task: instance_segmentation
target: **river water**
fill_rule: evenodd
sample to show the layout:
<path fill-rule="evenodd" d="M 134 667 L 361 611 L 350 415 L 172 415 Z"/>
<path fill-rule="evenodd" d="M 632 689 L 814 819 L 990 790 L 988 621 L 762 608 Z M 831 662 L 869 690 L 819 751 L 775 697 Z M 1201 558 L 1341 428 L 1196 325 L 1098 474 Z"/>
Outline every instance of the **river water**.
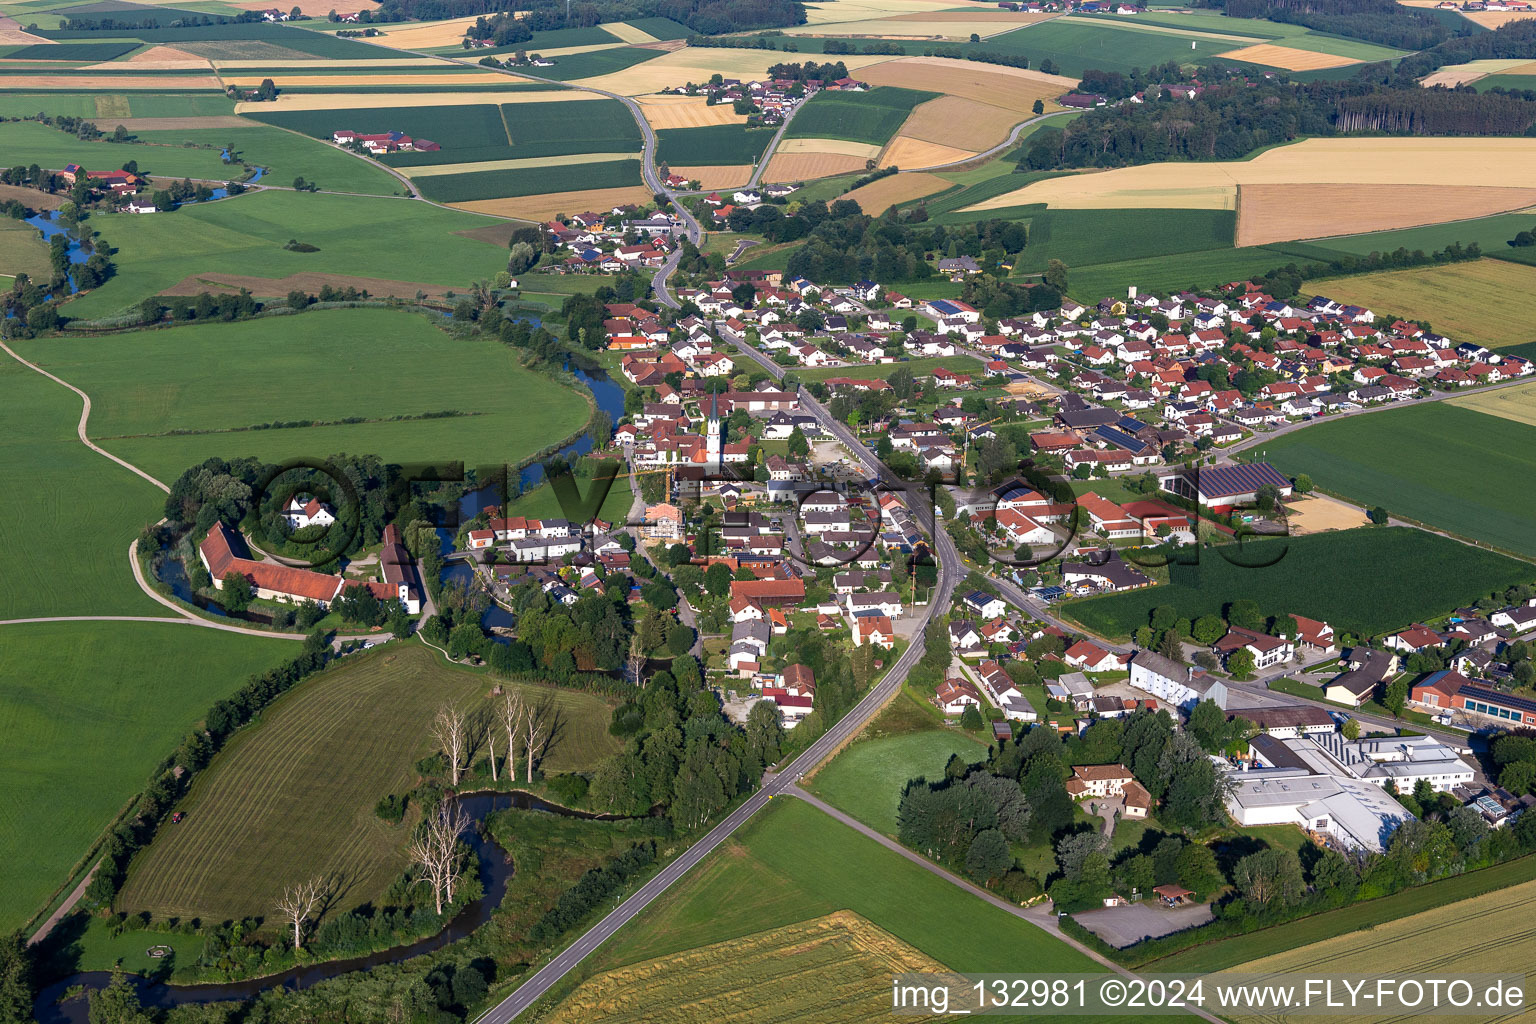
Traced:
<path fill-rule="evenodd" d="M 465 937 L 488 921 L 503 898 L 515 868 L 504 850 L 493 841 L 482 827 L 475 827 L 464 838 L 477 857 L 483 897 L 465 906 L 446 927 L 433 935 L 408 944 L 358 957 L 293 968 L 278 975 L 236 982 L 178 986 L 135 979 L 141 1002 L 147 1007 L 168 1007 L 185 1004 L 244 1000 L 274 988 L 303 989 L 330 978 L 432 952 Z M 79 985 L 88 990 L 104 988 L 111 979 L 106 971 L 81 972 L 49 985 L 41 991 L 33 1007 L 38 1024 L 88 1024 L 88 1000 L 82 996 L 60 1004 L 59 999 L 69 987 Z M 615 816 L 585 813 L 549 804 L 525 792 L 468 794 L 459 797 L 462 808 L 479 826 L 491 812 L 515 808 L 593 820 L 616 820 Z M 143 933 L 146 944 L 154 944 L 153 933 Z"/>

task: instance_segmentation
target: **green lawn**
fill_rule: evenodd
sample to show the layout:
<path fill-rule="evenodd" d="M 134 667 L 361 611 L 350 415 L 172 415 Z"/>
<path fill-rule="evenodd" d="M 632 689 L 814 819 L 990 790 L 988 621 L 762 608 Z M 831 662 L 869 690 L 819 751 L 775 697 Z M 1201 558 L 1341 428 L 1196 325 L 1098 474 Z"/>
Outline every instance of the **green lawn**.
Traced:
<path fill-rule="evenodd" d="M 45 168 L 57 170 L 70 163 L 78 163 L 90 168 L 117 169 L 129 160 L 137 160 L 140 173 L 180 178 L 187 177 L 226 181 L 234 172 L 222 160 L 218 151 L 209 150 L 82 141 L 69 134 L 37 122 L 0 122 L 0 150 L 7 164 L 38 164 Z"/>
<path fill-rule="evenodd" d="M 71 392 L 0 353 L 0 393 L 4 393 L 6 428 L 0 432 L 0 474 L 15 484 L 0 489 L 0 563 L 5 566 L 5 586 L 0 589 L 0 618 L 96 614 L 156 615 L 163 611 L 135 586 L 128 565 L 128 546 L 144 527 L 162 516 L 163 494 L 149 483 L 82 446 L 75 433 L 82 402 Z"/>
<path fill-rule="evenodd" d="M 322 458 L 338 452 L 376 454 L 390 462 L 465 460 L 469 465 L 515 462 L 583 427 L 589 405 L 574 391 L 521 366 L 514 351 L 491 339 L 454 340 L 419 315 L 380 309 L 342 309 L 231 324 L 217 323 L 83 340 L 49 339 L 26 343 L 26 355 L 93 395 L 92 434 L 103 446 L 168 482 L 206 457 L 252 455 L 275 462 L 299 456 Z M 372 419 L 452 410 L 469 416 L 267 430 L 238 430 L 273 421 Z M 231 386 L 231 353 L 241 353 L 237 386 Z"/>
<path fill-rule="evenodd" d="M 455 234 L 496 223 L 493 218 L 444 210 L 426 204 L 395 199 L 269 191 L 150 216 L 115 214 L 94 216 L 89 223 L 116 248 L 117 273 L 105 285 L 64 305 L 63 310 L 69 317 L 86 319 L 113 314 L 196 274 L 212 272 L 278 278 L 305 271 L 379 278 L 463 288 L 506 268 L 505 248 Z M 310 254 L 284 250 L 284 243 L 297 236 L 320 249 Z"/>
<path fill-rule="evenodd" d="M 137 136 L 145 141 L 179 146 L 188 143 L 218 147 L 233 143 L 238 156 L 250 165 L 267 167 L 266 182 L 285 187 L 301 176 L 325 190 L 380 195 L 402 194 L 405 188 L 398 179 L 363 158 L 292 132 L 265 125 L 253 125 L 239 130 L 207 129 L 138 132 Z M 238 164 L 226 174 L 239 171 Z M 210 151 L 218 157 L 219 147 Z"/>
<path fill-rule="evenodd" d="M 803 105 L 786 131 L 785 138 L 832 138 L 883 146 L 896 132 L 916 105 L 936 97 L 937 93 L 885 86 L 860 93 L 821 91 Z"/>
<path fill-rule="evenodd" d="M 862 739 L 846 748 L 816 774 L 807 787 L 819 796 L 877 830 L 895 838 L 897 830 L 897 811 L 903 788 L 908 780 L 921 776 L 932 780 L 942 778 L 950 755 L 957 754 L 969 761 L 984 760 L 988 749 L 982 742 L 957 729 L 937 729 L 875 739 Z"/>
<path fill-rule="evenodd" d="M 195 782 L 183 805 L 188 820 L 162 832 L 146 852 L 135 860 L 118 901 L 124 909 L 215 920 L 267 914 L 284 885 L 319 874 L 347 879 L 348 886 L 336 909 L 347 909 L 377 898 L 404 866 L 410 821 L 390 826 L 373 813 L 380 797 L 412 789 L 417 778 L 413 763 L 434 750 L 429 731 L 433 712 L 446 701 L 476 708 L 491 686 L 486 676 L 446 665 L 435 651 L 413 640 L 357 656 L 296 688 L 263 713 L 259 726 L 241 732 Z M 543 761 L 547 770 L 589 769 L 620 746 L 606 731 L 611 709 L 601 698 L 579 691 L 524 687 L 530 700 L 555 702 L 563 728 Z"/>
<path fill-rule="evenodd" d="M 251 675 L 297 654 L 298 644 L 231 634 L 190 625 L 124 622 L 0 625 L 0 735 L 4 735 L 7 782 L 0 853 L 7 865 L 5 886 L 0 887 L 0 929 L 19 927 L 65 882 L 69 871 L 207 708 L 239 687 Z M 97 574 L 128 575 L 116 561 Z M 13 578 L 8 590 L 20 589 Z"/>
<path fill-rule="evenodd" d="M 1536 427 L 1441 402 L 1323 422 L 1264 443 L 1258 451 L 1286 474 L 1308 473 L 1317 485 L 1368 506 L 1380 504 L 1392 512 L 1511 551 L 1536 556 Z M 1425 458 L 1402 458 L 1409 451 L 1424 453 Z"/>
<path fill-rule="evenodd" d="M 1229 602 L 1244 598 L 1255 600 L 1265 615 L 1300 614 L 1330 622 L 1336 629 L 1373 637 L 1440 614 L 1516 583 L 1530 583 L 1536 576 L 1536 568 L 1526 563 L 1420 530 L 1405 528 L 1369 528 L 1249 542 L 1242 548 L 1200 549 L 1198 564 L 1170 566 L 1171 584 L 1064 604 L 1061 611 L 1098 634 L 1121 638 L 1148 622 L 1150 610 L 1170 604 L 1182 618 L 1221 613 Z M 1238 565 L 1223 557 L 1221 550 L 1248 564 Z"/>

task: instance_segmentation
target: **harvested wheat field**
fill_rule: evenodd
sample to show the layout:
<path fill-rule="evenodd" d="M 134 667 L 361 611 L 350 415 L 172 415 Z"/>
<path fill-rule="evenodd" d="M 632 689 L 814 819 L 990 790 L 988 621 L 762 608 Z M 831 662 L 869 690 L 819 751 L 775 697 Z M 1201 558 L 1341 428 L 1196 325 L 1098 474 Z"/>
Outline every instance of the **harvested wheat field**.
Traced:
<path fill-rule="evenodd" d="M 275 100 L 266 102 L 237 102 L 236 113 L 257 113 L 278 110 L 311 110 L 391 108 L 396 107 L 432 107 L 452 105 L 499 104 L 526 102 L 548 102 L 590 100 L 591 95 L 571 90 L 517 92 L 375 93 L 340 94 L 322 93 L 296 93 L 280 94 Z"/>
<path fill-rule="evenodd" d="M 1295 183 L 1452 186 L 1481 181 L 1500 181 L 1507 187 L 1536 187 L 1536 138 L 1336 138 L 1307 140 L 1267 151 L 1248 161 L 1197 163 L 1161 163 L 1046 179 L 967 208 L 985 210 L 1042 202 L 1059 208 L 1102 208 L 1177 207 L 1167 199 L 1180 192 L 1188 193 L 1194 208 L 1221 208 L 1210 197 L 1223 190 L 1233 194 L 1237 185 L 1282 185 Z"/>
<path fill-rule="evenodd" d="M 656 37 L 640 29 L 622 22 L 610 22 L 599 25 L 603 31 L 615 36 L 626 43 L 634 44 L 659 42 Z"/>
<path fill-rule="evenodd" d="M 891 206 L 904 204 L 941 191 L 951 187 L 952 183 L 935 175 L 915 173 L 890 175 L 848 193 L 838 198 L 856 201 L 867 215 L 878 216 Z"/>
<path fill-rule="evenodd" d="M 1528 898 L 1536 898 L 1536 882 L 1529 881 L 1390 921 L 1369 924 L 1352 932 L 1250 961 L 1235 969 L 1247 974 L 1275 974 L 1277 982 L 1326 974 L 1377 975 L 1389 964 L 1418 978 L 1446 978 L 1471 973 L 1524 976 L 1536 930 L 1531 924 Z M 1331 1017 L 1340 1024 L 1375 1024 L 1382 1021 L 1450 1022 L 1469 1021 L 1475 1017 L 1427 1013 L 1420 1015 L 1367 1013 Z M 1484 1010 L 1478 1019 L 1513 1024 L 1532 1019 L 1526 1007 L 1517 1007 L 1511 1011 Z M 1297 1015 L 1228 1014 L 1234 1021 L 1266 1021 L 1297 1020 Z"/>
<path fill-rule="evenodd" d="M 1261 43 L 1221 53 L 1217 57 L 1295 71 L 1313 70 L 1346 66 L 1362 62 L 1357 59 L 1312 51 L 1295 49 L 1277 44 Z"/>
<path fill-rule="evenodd" d="M 1339 301 L 1358 304 L 1395 315 L 1430 321 L 1436 330 L 1452 338 L 1495 348 L 1536 342 L 1536 319 L 1531 316 L 1531 296 L 1536 290 L 1536 267 L 1491 258 L 1473 261 L 1381 272 L 1321 281 L 1315 286 L 1318 294 L 1336 296 Z"/>
<path fill-rule="evenodd" d="M 880 155 L 882 146 L 845 140 L 817 138 L 782 139 L 775 153 L 786 154 L 822 153 L 870 159 Z"/>
<path fill-rule="evenodd" d="M 372 42 L 399 49 L 425 49 L 458 45 L 464 37 L 466 29 L 476 24 L 477 16 L 468 16 L 429 23 L 410 23 L 396 27 L 385 26 L 380 29 L 382 36 L 370 38 Z"/>
<path fill-rule="evenodd" d="M 697 48 L 684 48 L 660 53 L 657 57 L 617 72 L 580 80 L 576 84 L 629 96 L 653 93 L 692 82 L 703 83 L 716 74 L 748 80 L 765 78 L 768 67 L 786 61 L 782 51 Z M 852 71 L 891 60 L 889 55 L 840 55 L 836 58 Z"/>
<path fill-rule="evenodd" d="M 269 278 L 221 273 L 208 273 L 188 277 L 159 293 L 165 295 L 195 295 L 206 291 L 236 293 L 243 288 L 258 297 L 285 296 L 294 289 L 313 294 L 328 285 L 334 288 L 354 287 L 375 296 L 413 298 L 420 292 L 435 296 L 450 290 L 441 285 L 315 272 L 301 272 L 281 278 Z"/>
<path fill-rule="evenodd" d="M 901 127 L 900 135 L 957 149 L 966 148 L 978 151 L 987 149 L 1005 142 L 1013 127 L 1031 115 L 1011 109 L 957 96 L 943 96 L 917 105 Z"/>
<path fill-rule="evenodd" d="M 1054 104 L 1054 98 L 1075 89 L 1078 83 L 1076 79 L 1027 69 L 989 65 L 981 68 L 974 62 L 935 57 L 908 57 L 889 60 L 865 70 L 858 78 L 872 85 L 889 85 L 959 96 L 1021 111 L 1029 111 L 1036 99 L 1043 100 L 1047 110 L 1061 109 Z"/>
<path fill-rule="evenodd" d="M 401 67 L 444 67 L 443 60 L 429 57 L 402 55 L 398 57 L 377 60 L 369 59 L 319 59 L 301 62 L 294 70 L 365 68 L 373 72 L 378 72 Z M 268 60 L 230 59 L 213 58 L 211 62 L 216 69 L 223 71 L 237 71 L 247 69 L 269 71 L 288 65 L 275 65 Z M 471 69 L 475 65 L 464 65 Z"/>
<path fill-rule="evenodd" d="M 744 124 L 748 116 L 735 114 L 732 104 L 725 103 L 709 105 L 705 96 L 665 95 L 638 96 L 636 100 L 646 119 L 655 130 L 701 127 L 729 124 Z"/>
<path fill-rule="evenodd" d="M 0 16 L 0 45 L 22 45 L 45 44 L 51 42 L 49 39 L 27 33 L 14 18 L 6 16 Z"/>
<path fill-rule="evenodd" d="M 636 151 L 625 153 L 583 153 L 531 158 L 517 158 L 501 160 L 413 166 L 403 170 L 412 178 L 476 172 L 564 166 L 611 161 L 635 159 Z"/>
<path fill-rule="evenodd" d="M 1524 73 L 1521 68 L 1529 66 L 1529 62 L 1519 59 L 1484 59 L 1444 67 L 1421 79 L 1421 84 L 1426 87 L 1440 85 L 1451 88 L 1464 84 L 1470 84 L 1490 75 L 1498 73 Z"/>
<path fill-rule="evenodd" d="M 0 202 L 15 200 L 38 210 L 51 210 L 58 209 L 69 200 L 68 194 L 51 194 L 20 186 L 0 184 Z"/>
<path fill-rule="evenodd" d="M 1511 387 L 1488 390 L 1449 399 L 1448 404 L 1536 427 L 1536 380 Z"/>
<path fill-rule="evenodd" d="M 1512 22 L 1536 18 L 1536 12 L 1508 12 L 1483 11 L 1479 12 L 1461 12 L 1462 16 L 1489 30 L 1496 29 L 1501 26 Z"/>
<path fill-rule="evenodd" d="M 1536 206 L 1536 188 L 1466 186 L 1278 184 L 1240 186 L 1238 192 L 1236 245 L 1246 246 L 1419 226 L 1510 212 Z"/>
<path fill-rule="evenodd" d="M 1332 498 L 1324 496 L 1310 496 L 1296 499 L 1286 504 L 1289 533 L 1295 537 L 1323 532 L 1356 528 L 1367 524 L 1365 514 L 1359 509 Z"/>
<path fill-rule="evenodd" d="M 452 72 L 428 75 L 416 73 L 337 75 L 321 75 L 275 72 L 267 74 L 228 74 L 223 76 L 226 84 L 247 87 L 258 87 L 263 79 L 270 78 L 279 89 L 320 86 L 324 87 L 395 86 L 406 88 L 412 85 L 501 85 L 506 83 L 506 75 L 466 71 L 462 73 Z M 482 98 L 481 102 L 491 102 Z"/>
<path fill-rule="evenodd" d="M 157 45 L 122 59 L 90 65 L 83 70 L 120 69 L 126 65 L 145 70 L 184 70 L 205 68 L 211 70 L 212 62 L 208 59 L 167 45 Z"/>
<path fill-rule="evenodd" d="M 810 25 L 823 25 L 864 20 L 886 19 L 903 14 L 926 14 L 941 11 L 954 11 L 955 3 L 944 0 L 818 0 L 806 5 L 807 20 Z M 978 12 L 986 9 L 978 6 Z"/>
<path fill-rule="evenodd" d="M 921 140 L 898 136 L 888 144 L 881 158 L 881 167 L 895 166 L 907 170 L 945 166 L 967 160 L 977 155 L 977 151 L 955 148 Z"/>
<path fill-rule="evenodd" d="M 713 165 L 671 166 L 669 171 L 681 175 L 690 180 L 698 180 L 701 184 L 700 188 L 713 189 L 744 185 L 752 176 L 754 164 L 744 165 Z"/>
<path fill-rule="evenodd" d="M 538 222 L 550 220 L 561 214 L 573 214 L 588 210 L 606 210 L 626 204 L 642 204 L 652 200 L 652 192 L 641 186 L 623 187 L 472 201 L 446 204 L 465 211 Z"/>
<path fill-rule="evenodd" d="M 775 155 L 769 162 L 761 179 L 765 182 L 796 182 L 863 170 L 867 162 L 861 158 L 828 153 L 791 153 Z"/>
<path fill-rule="evenodd" d="M 6 89 L 19 90 L 99 90 L 112 93 L 128 90 L 181 91 L 192 90 L 199 91 L 222 90 L 219 80 L 211 76 L 191 75 L 176 76 L 147 74 L 141 75 L 91 75 L 87 74 L 53 75 L 7 75 L 4 80 Z"/>
<path fill-rule="evenodd" d="M 576 1024 L 600 1019 L 611 1024 L 664 1020 L 674 1024 L 726 1024 L 763 1019 L 765 993 L 773 992 L 771 1019 L 777 1024 L 833 1024 L 874 1019 L 889 1014 L 891 976 L 905 972 L 944 973 L 945 967 L 851 911 L 838 911 L 826 916 L 622 967 L 592 977 L 561 1002 L 549 1019 L 552 1024 Z M 940 1017 L 913 1016 L 911 1020 L 936 1020 Z"/>

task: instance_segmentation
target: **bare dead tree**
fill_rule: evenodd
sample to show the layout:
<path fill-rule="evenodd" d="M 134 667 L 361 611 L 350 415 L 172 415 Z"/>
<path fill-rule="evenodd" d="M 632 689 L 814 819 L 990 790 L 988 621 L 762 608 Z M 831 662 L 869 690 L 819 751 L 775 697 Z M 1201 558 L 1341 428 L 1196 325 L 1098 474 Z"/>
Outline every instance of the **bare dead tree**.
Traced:
<path fill-rule="evenodd" d="M 307 881 L 285 887 L 276 904 L 276 909 L 292 925 L 294 949 L 298 951 L 302 946 L 302 933 L 304 924 L 316 907 L 325 897 L 326 889 L 323 879 L 318 876 Z"/>
<path fill-rule="evenodd" d="M 460 838 L 468 829 L 469 820 L 455 799 L 449 798 L 440 802 L 435 811 L 425 817 L 408 847 L 409 856 L 421 870 L 421 882 L 432 889 L 437 914 L 442 914 L 445 904 L 451 904 L 457 876 L 457 845 Z"/>
<path fill-rule="evenodd" d="M 527 762 L 527 783 L 533 784 L 533 772 L 535 756 L 540 743 L 545 737 L 549 725 L 545 707 L 527 703 L 524 711 L 522 732 Z"/>
<path fill-rule="evenodd" d="M 493 783 L 498 782 L 498 775 L 496 757 L 494 748 L 495 730 L 494 728 L 488 730 L 486 735 Z"/>
<path fill-rule="evenodd" d="M 518 750 L 518 740 L 521 735 L 522 723 L 524 715 L 525 702 L 521 694 L 509 687 L 496 707 L 499 723 L 506 736 L 509 774 L 515 782 L 515 760 Z"/>
<path fill-rule="evenodd" d="M 464 713 L 452 704 L 444 704 L 438 709 L 432 725 L 433 735 L 440 749 L 447 758 L 451 784 L 457 787 L 461 776 L 465 751 L 468 745 L 468 728 Z"/>

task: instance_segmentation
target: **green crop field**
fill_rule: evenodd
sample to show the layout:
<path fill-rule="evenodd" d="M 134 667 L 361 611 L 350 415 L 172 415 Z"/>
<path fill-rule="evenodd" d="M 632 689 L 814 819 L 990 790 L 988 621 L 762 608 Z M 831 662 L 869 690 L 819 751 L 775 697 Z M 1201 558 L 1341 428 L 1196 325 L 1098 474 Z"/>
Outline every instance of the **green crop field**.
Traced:
<path fill-rule="evenodd" d="M 1019 971 L 1021 963 L 1036 972 L 1091 971 L 1094 963 L 1034 925 L 981 900 L 800 801 L 788 796 L 775 801 L 577 969 L 584 975 L 714 943 L 747 939 L 755 933 L 788 925 L 848 909 L 947 966 L 960 971 Z M 881 992 L 871 991 L 871 1016 L 889 1011 L 888 990 L 880 1010 Z M 866 1019 L 856 1003 L 842 1020 Z M 774 988 L 763 985 L 761 999 L 773 1000 Z M 730 1019 L 762 1019 L 764 1012 Z"/>
<path fill-rule="evenodd" d="M 1527 91 L 1536 90 L 1536 76 L 1507 74 L 1493 74 L 1469 84 L 1471 88 L 1479 92 L 1484 92 L 1499 88 L 1509 91 Z"/>
<path fill-rule="evenodd" d="M 657 131 L 657 162 L 679 166 L 732 165 L 756 163 L 773 134 L 773 129 L 749 129 L 741 125 L 718 125 L 698 128 L 666 129 Z"/>
<path fill-rule="evenodd" d="M 348 128 L 365 134 L 397 130 L 440 143 L 441 151 L 400 153 L 383 157 L 383 162 L 402 168 L 418 166 L 554 156 L 594 152 L 621 152 L 628 148 L 640 149 L 639 129 L 629 111 L 616 99 L 596 99 L 575 101 L 471 104 L 458 106 L 283 111 L 252 115 L 259 120 L 328 141 L 337 129 Z"/>
<path fill-rule="evenodd" d="M 285 186 L 300 176 L 326 190 L 378 195 L 401 194 L 404 190 L 403 184 L 387 172 L 360 157 L 295 133 L 264 125 L 253 125 L 242 129 L 202 129 L 141 131 L 135 134 L 144 142 L 180 146 L 188 143 L 215 147 L 212 151 L 216 156 L 224 145 L 234 143 L 236 157 L 254 166 L 267 167 L 267 181 Z"/>
<path fill-rule="evenodd" d="M 1355 529 L 1304 536 L 1250 541 L 1241 548 L 1201 549 L 1198 564 L 1171 566 L 1171 584 L 1063 604 L 1063 613 L 1100 635 L 1122 638 L 1149 621 L 1150 610 L 1161 605 L 1173 606 L 1181 618 L 1221 613 L 1231 601 L 1254 599 L 1266 616 L 1298 614 L 1330 622 L 1338 630 L 1374 637 L 1448 612 L 1513 584 L 1536 582 L 1536 566 L 1417 529 L 1396 527 Z M 1399 451 L 1409 450 L 1399 436 L 1393 443 Z"/>
<path fill-rule="evenodd" d="M 1043 272 L 1049 259 L 1059 259 L 1071 269 L 1103 263 L 1202 251 L 1233 245 L 1236 215 L 1232 210 L 1112 209 L 1046 209 L 1030 217 L 1028 246 L 1020 254 L 1014 272 Z"/>
<path fill-rule="evenodd" d="M 1487 256 L 1527 263 L 1536 261 L 1536 247 L 1514 248 L 1507 244 L 1519 231 L 1536 229 L 1536 215 L 1529 213 L 1512 213 L 1461 221 L 1455 221 L 1421 227 L 1316 239 L 1309 243 L 1282 243 L 1286 249 L 1305 246 L 1318 252 L 1364 254 L 1375 252 L 1390 252 L 1398 249 L 1434 251 L 1456 242 L 1467 244 L 1476 242 Z"/>
<path fill-rule="evenodd" d="M 40 113 L 84 117 L 96 120 L 109 132 L 114 123 L 112 110 L 121 109 L 120 102 L 127 101 L 130 117 L 187 117 L 234 114 L 234 103 L 225 94 L 213 92 L 198 93 L 194 92 L 153 94 L 143 93 L 119 94 L 101 91 L 91 92 L 0 92 L 0 117 L 30 117 Z"/>
<path fill-rule="evenodd" d="M 660 40 L 669 40 L 684 39 L 693 34 L 693 30 L 673 20 L 662 17 L 652 17 L 629 20 L 626 24 L 645 32 Z"/>
<path fill-rule="evenodd" d="M 141 174 L 223 180 L 231 177 L 232 169 L 222 161 L 218 151 L 169 147 L 117 144 L 101 141 L 85 142 L 56 129 L 37 122 L 7 122 L 0 125 L 0 158 L 10 164 L 38 164 L 45 168 L 58 170 L 70 163 L 78 163 L 90 168 L 119 168 L 128 160 L 138 161 Z"/>
<path fill-rule="evenodd" d="M 46 284 L 52 273 L 49 246 L 43 242 L 39 230 L 21 221 L 6 218 L 0 225 L 0 277 L 13 278 L 19 274 L 26 273 L 32 278 Z"/>
<path fill-rule="evenodd" d="M 785 138 L 831 138 L 883 146 L 897 131 L 915 106 L 936 97 L 937 93 L 891 87 L 879 87 L 863 93 L 821 91 L 806 102 L 795 116 L 785 134 Z"/>
<path fill-rule="evenodd" d="M 808 786 L 814 793 L 866 824 L 892 837 L 897 834 L 897 810 L 904 786 L 909 780 L 920 776 L 932 779 L 941 779 L 950 756 L 956 754 L 969 761 L 983 760 L 988 750 L 980 741 L 956 729 L 937 729 L 907 734 L 860 740 L 846 748 L 816 774 Z"/>
<path fill-rule="evenodd" d="M 1154 294 L 1192 288 L 1204 290 L 1234 280 L 1242 280 L 1288 264 L 1307 265 L 1308 260 L 1275 247 L 1241 247 L 1188 252 L 1069 268 L 1069 293 L 1081 301 L 1096 301 L 1106 296 L 1124 297 L 1128 286 L 1137 285 L 1141 291 Z"/>
<path fill-rule="evenodd" d="M 664 52 L 660 50 L 628 46 L 555 57 L 556 66 L 531 69 L 538 77 L 562 81 L 569 81 L 606 75 L 620 71 L 660 56 Z M 516 49 L 527 49 L 520 44 Z"/>
<path fill-rule="evenodd" d="M 283 886 L 317 875 L 346 879 L 346 888 L 335 909 L 348 909 L 378 898 L 407 863 L 404 848 L 412 819 L 393 826 L 376 817 L 373 807 L 383 795 L 407 791 L 415 785 L 414 761 L 435 751 L 429 734 L 432 715 L 446 702 L 470 709 L 480 706 L 491 685 L 486 676 L 447 666 L 433 650 L 415 641 L 392 644 L 352 659 L 297 687 L 262 714 L 260 724 L 239 734 L 195 783 L 183 804 L 188 819 L 164 830 L 135 862 L 118 901 L 125 909 L 217 921 L 269 913 Z M 552 702 L 563 726 L 543 761 L 549 771 L 589 769 L 621 745 L 606 732 L 611 710 L 601 698 L 581 692 L 504 683 L 539 703 Z"/>
<path fill-rule="evenodd" d="M 139 44 L 135 42 L 100 42 L 96 43 L 70 43 L 38 44 L 24 46 L 5 55 L 7 60 L 75 61 L 85 63 L 105 62 L 113 60 L 139 48 Z"/>
<path fill-rule="evenodd" d="M 1511 551 L 1536 556 L 1536 427 L 1441 402 L 1322 422 L 1265 443 L 1262 456 L 1288 474 L 1307 472 L 1318 486 L 1368 506 L 1380 504 L 1392 512 Z M 1403 452 L 1421 452 L 1421 458 L 1403 458 Z"/>
<path fill-rule="evenodd" d="M 295 655 L 299 644 L 226 633 L 192 625 L 146 622 L 75 622 L 0 626 L 0 726 L 5 734 L 7 790 L 0 849 L 6 864 L 6 885 L 0 888 L 0 929 L 19 928 L 67 878 L 67 874 L 209 706 L 236 690 L 249 676 Z M 127 576 L 126 543 L 119 558 L 99 566 L 94 576 Z M 24 585 L 12 573 L 11 591 Z M 89 489 L 82 487 L 81 501 L 90 501 Z"/>
<path fill-rule="evenodd" d="M 0 618 L 99 614 L 156 615 L 164 611 L 136 587 L 128 565 L 128 547 L 141 531 L 163 515 L 163 494 L 154 486 L 82 445 L 75 433 L 82 405 L 79 397 L 0 352 L 0 392 L 5 395 L 6 429 L 0 432 L 0 473 L 16 485 L 0 489 L 0 564 L 4 564 L 7 583 L 0 591 Z"/>
<path fill-rule="evenodd" d="M 1239 41 L 1219 39 L 1202 32 L 1151 32 L 1119 27 L 1082 18 L 1065 18 L 1034 24 L 988 39 L 984 45 L 985 50 L 1028 56 L 1036 68 L 1042 60 L 1051 59 L 1058 67 L 1059 73 L 1076 78 L 1089 68 L 1127 73 L 1136 67 L 1145 68 L 1171 60 L 1181 63 L 1213 56 L 1246 45 Z"/>
<path fill-rule="evenodd" d="M 921 377 L 940 367 L 963 373 L 981 374 L 983 367 L 981 362 L 973 357 L 959 355 L 943 357 L 915 358 L 903 362 L 826 368 L 791 368 L 802 381 L 824 380 L 833 377 L 847 377 L 869 379 L 885 379 L 898 369 L 908 369 L 917 377 Z M 912 288 L 904 287 L 904 293 L 915 298 Z"/>
<path fill-rule="evenodd" d="M 588 418 L 588 404 L 574 391 L 521 366 L 515 352 L 493 339 L 454 340 L 420 315 L 378 309 L 341 309 L 230 324 L 217 323 L 83 340 L 50 339 L 24 343 L 24 354 L 93 396 L 91 435 L 104 447 L 169 483 L 188 467 L 211 456 L 256 456 L 274 462 L 301 456 L 322 458 L 338 452 L 371 453 L 391 462 L 463 460 L 470 464 L 513 463 L 580 429 Z M 369 422 L 267 430 L 239 429 L 275 421 L 316 420 L 333 423 L 354 416 Z M 436 413 L 452 409 L 466 416 L 388 422 L 390 416 Z M 230 359 L 240 352 L 239 387 L 231 386 Z M 126 538 L 109 565 L 126 558 Z"/>
<path fill-rule="evenodd" d="M 288 26 L 257 21 L 207 26 L 183 26 L 125 30 L 119 35 L 158 44 L 190 43 L 192 52 L 205 53 L 199 44 L 234 43 L 256 43 L 318 57 L 372 60 L 389 60 L 398 58 L 398 52 L 345 38 Z M 43 30 L 40 34 L 50 39 L 69 40 L 101 39 L 102 32 L 86 30 Z"/>
<path fill-rule="evenodd" d="M 496 223 L 490 218 L 386 198 L 267 191 L 151 216 L 125 214 L 95 215 L 90 222 L 116 248 L 116 275 L 100 288 L 68 302 L 62 309 L 70 317 L 87 319 L 115 313 L 194 275 L 212 272 L 275 278 L 306 271 L 463 287 L 506 268 L 505 249 L 455 233 Z M 297 235 L 320 250 L 309 254 L 284 250 L 284 244 Z"/>
<path fill-rule="evenodd" d="M 415 179 L 417 187 L 424 196 L 439 202 L 461 202 L 475 200 L 638 185 L 642 182 L 639 160 L 614 160 L 591 163 L 469 172 L 428 176 Z"/>

